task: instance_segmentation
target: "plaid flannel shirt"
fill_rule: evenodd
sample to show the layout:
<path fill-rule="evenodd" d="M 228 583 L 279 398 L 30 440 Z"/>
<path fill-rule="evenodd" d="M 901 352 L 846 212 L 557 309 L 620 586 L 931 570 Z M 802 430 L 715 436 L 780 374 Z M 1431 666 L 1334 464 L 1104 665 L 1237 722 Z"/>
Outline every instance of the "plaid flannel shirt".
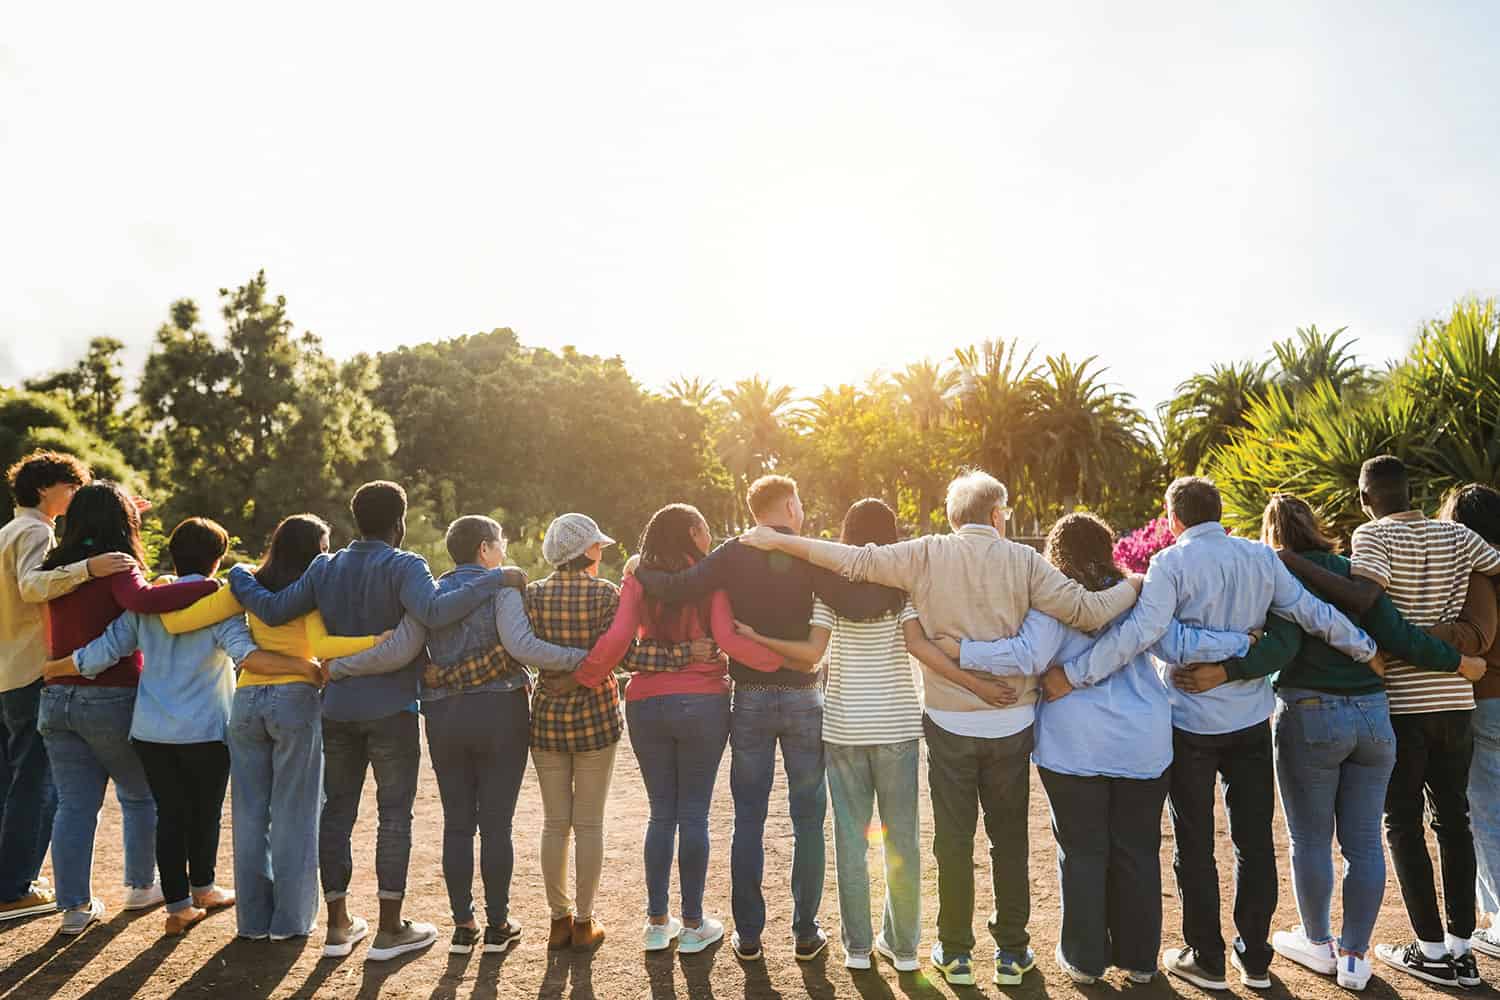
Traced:
<path fill-rule="evenodd" d="M 512 678 L 519 673 L 524 675 L 524 669 L 503 647 L 498 645 L 492 649 L 466 658 L 454 664 L 443 666 L 430 662 L 424 667 L 422 684 L 429 689 L 449 689 L 458 690 L 478 687 L 495 681 Z"/>
<path fill-rule="evenodd" d="M 540 639 L 560 645 L 591 648 L 611 625 L 619 603 L 619 591 L 614 584 L 581 571 L 560 571 L 528 585 L 525 594 L 526 609 L 535 633 Z M 602 749 L 620 740 L 623 730 L 620 689 L 613 672 L 598 689 L 581 687 L 563 696 L 553 695 L 542 685 L 536 686 L 531 705 L 531 747 L 538 749 L 577 753 Z M 663 643 L 637 639 L 621 665 L 631 671 L 657 671 L 679 669 L 692 663 L 691 642 Z"/>

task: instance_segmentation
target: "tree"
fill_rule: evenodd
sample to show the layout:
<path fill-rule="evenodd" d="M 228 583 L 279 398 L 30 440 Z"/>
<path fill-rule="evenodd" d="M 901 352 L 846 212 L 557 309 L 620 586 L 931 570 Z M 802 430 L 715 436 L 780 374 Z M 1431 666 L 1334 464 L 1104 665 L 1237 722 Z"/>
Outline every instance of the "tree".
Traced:
<path fill-rule="evenodd" d="M 773 469 L 787 442 L 786 422 L 793 399 L 792 389 L 785 386 L 776 386 L 759 376 L 736 381 L 733 387 L 723 390 L 727 411 L 720 433 L 719 452 L 735 483 L 735 492 L 743 497 L 750 482 Z"/>
<path fill-rule="evenodd" d="M 25 388 L 44 393 L 58 393 L 67 399 L 73 412 L 81 423 L 101 438 L 108 439 L 117 424 L 117 414 L 124 392 L 124 380 L 120 373 L 122 352 L 125 346 L 120 340 L 109 337 L 96 337 L 90 340 L 85 356 L 72 367 L 38 379 L 25 380 Z"/>
<path fill-rule="evenodd" d="M 675 399 L 695 409 L 702 410 L 708 409 L 718 391 L 717 382 L 697 377 L 679 376 L 668 383 L 666 394 L 667 398 Z"/>
<path fill-rule="evenodd" d="M 1298 328 L 1294 337 L 1273 343 L 1273 353 L 1279 369 L 1273 380 L 1295 396 L 1311 391 L 1319 382 L 1328 382 L 1338 396 L 1362 392 L 1373 383 L 1370 374 L 1351 352 L 1356 339 L 1343 340 L 1348 327 L 1342 327 L 1330 334 L 1322 334 L 1314 324 L 1306 328 Z"/>
<path fill-rule="evenodd" d="M 144 478 L 128 464 L 120 453 L 82 424 L 64 402 L 54 396 L 35 392 L 16 391 L 0 388 L 0 471 L 4 470 L 29 453 L 38 449 L 55 450 L 76 456 L 88 463 L 95 477 L 117 481 L 130 492 L 143 492 Z M 8 521 L 13 511 L 13 499 L 6 488 L 0 503 L 0 522 Z"/>
<path fill-rule="evenodd" d="M 1145 422 L 1129 394 L 1112 390 L 1102 380 L 1103 370 L 1094 368 L 1096 355 L 1075 364 L 1066 354 L 1046 357 L 1046 374 L 1038 381 L 1034 423 L 1041 445 L 1033 478 L 1042 489 L 1047 504 L 1065 514 L 1082 502 L 1097 503 L 1104 495 L 1106 484 L 1123 480 L 1146 446 Z"/>
<path fill-rule="evenodd" d="M 891 376 L 920 432 L 926 432 L 938 426 L 948 418 L 960 380 L 959 373 L 951 368 L 925 360 L 910 364 L 901 372 Z"/>
<path fill-rule="evenodd" d="M 166 474 L 175 492 L 168 507 L 174 515 L 202 514 L 220 519 L 228 530 L 253 545 L 263 544 L 279 518 L 298 510 L 317 511 L 347 531 L 353 529 L 346 505 L 355 478 L 382 468 L 395 442 L 388 419 L 367 398 L 376 378 L 372 362 L 360 355 L 340 367 L 329 359 L 312 333 L 295 334 L 284 296 L 271 296 L 263 271 L 244 285 L 220 291 L 226 333 L 222 346 L 199 326 L 197 304 L 185 299 L 172 304 L 169 322 L 159 328 L 139 392 L 147 414 L 160 428 L 166 454 Z"/>
<path fill-rule="evenodd" d="M 1226 443 L 1235 428 L 1245 426 L 1247 412 L 1254 402 L 1264 396 L 1267 388 L 1269 362 L 1241 362 L 1226 365 L 1215 363 L 1208 374 L 1196 374 L 1178 385 L 1175 398 L 1163 408 L 1164 445 L 1170 466 L 1185 473 L 1196 473 L 1204 468 L 1213 451 Z"/>
<path fill-rule="evenodd" d="M 975 435 L 969 460 L 1005 482 L 1017 508 L 1026 510 L 1035 517 L 1035 508 L 1030 506 L 1028 450 L 1038 444 L 1033 423 L 1037 408 L 1037 381 L 1040 368 L 1032 362 L 1034 348 L 1021 355 L 1019 341 L 989 340 L 954 353 L 960 371 L 956 393 L 958 414 Z"/>

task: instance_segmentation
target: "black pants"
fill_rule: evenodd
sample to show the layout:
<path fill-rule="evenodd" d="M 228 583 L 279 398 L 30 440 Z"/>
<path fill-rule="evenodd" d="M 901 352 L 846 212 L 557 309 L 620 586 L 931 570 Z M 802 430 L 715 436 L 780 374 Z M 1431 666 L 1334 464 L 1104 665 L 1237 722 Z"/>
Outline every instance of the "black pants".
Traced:
<path fill-rule="evenodd" d="M 1063 956 L 1076 968 L 1099 977 L 1111 966 L 1133 971 L 1150 971 L 1156 968 L 1162 925 L 1160 849 L 1161 815 L 1170 780 L 1167 774 L 1146 780 L 1064 774 L 1037 768 L 1049 800 L 1056 845 L 1062 916 L 1060 940 Z"/>
<path fill-rule="evenodd" d="M 1435 943 L 1444 941 L 1444 926 L 1438 903 L 1432 865 L 1423 829 L 1424 800 L 1431 813 L 1431 825 L 1438 841 L 1448 932 L 1466 939 L 1475 931 L 1474 887 L 1476 880 L 1476 864 L 1467 796 L 1469 770 L 1473 753 L 1472 710 L 1392 715 L 1397 744 L 1396 764 L 1387 788 L 1385 825 L 1388 845 L 1413 931 L 1419 940 Z"/>
<path fill-rule="evenodd" d="M 214 884 L 221 816 L 230 767 L 228 746 L 222 742 L 168 744 L 131 740 L 142 762 L 157 808 L 156 855 L 164 899 L 168 905 L 189 899 L 191 887 L 206 889 Z"/>
<path fill-rule="evenodd" d="M 444 814 L 442 868 L 455 924 L 473 919 L 474 837 L 480 833 L 480 860 L 486 903 L 486 917 L 490 926 L 503 927 L 508 918 L 514 858 L 512 823 L 529 756 L 529 704 L 525 688 L 505 692 L 487 691 L 455 695 L 423 703 L 430 759 L 435 772 Z"/>
<path fill-rule="evenodd" d="M 996 906 L 988 925 L 996 945 L 1009 953 L 1023 952 L 1028 944 L 1029 897 L 1028 814 L 1030 761 L 1034 733 L 1031 727 L 1009 737 L 990 739 L 950 734 L 924 715 L 924 727 L 929 753 L 929 781 L 934 821 L 933 849 L 938 868 L 939 937 L 946 955 L 972 952 L 975 942 L 972 924 L 974 901 L 974 838 L 981 804 L 990 845 L 991 876 Z"/>
<path fill-rule="evenodd" d="M 1239 731 L 1213 735 L 1193 734 L 1174 727 L 1174 759 L 1170 772 L 1170 807 L 1175 837 L 1174 865 L 1186 944 L 1195 950 L 1203 967 L 1219 973 L 1224 970 L 1225 944 L 1221 933 L 1219 879 L 1215 856 L 1215 799 L 1217 779 L 1222 774 L 1226 812 L 1236 857 L 1234 923 L 1246 950 L 1241 957 L 1251 971 L 1266 970 L 1273 956 L 1268 937 L 1279 894 L 1272 828 L 1275 786 L 1271 725 L 1268 721 Z"/>

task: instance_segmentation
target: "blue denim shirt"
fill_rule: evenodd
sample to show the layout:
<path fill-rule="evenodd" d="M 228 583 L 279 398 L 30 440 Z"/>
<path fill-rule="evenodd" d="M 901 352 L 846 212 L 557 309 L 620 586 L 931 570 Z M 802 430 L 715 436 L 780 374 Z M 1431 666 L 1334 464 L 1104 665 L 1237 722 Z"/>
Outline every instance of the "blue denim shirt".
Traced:
<path fill-rule="evenodd" d="M 539 639 L 532 629 L 520 591 L 503 587 L 492 599 L 455 624 L 429 632 L 426 641 L 428 653 L 433 662 L 441 666 L 449 666 L 502 646 L 522 668 L 510 675 L 478 686 L 460 689 L 420 687 L 423 703 L 445 698 L 457 693 L 516 690 L 527 685 L 530 678 L 523 666 L 566 671 L 575 668 L 588 653 L 586 649 L 559 646 Z M 443 593 L 454 591 L 479 579 L 486 572 L 481 565 L 461 564 L 438 580 L 438 590 Z"/>
<path fill-rule="evenodd" d="M 1164 636 L 1174 618 L 1186 625 L 1237 632 L 1263 627 L 1267 613 L 1273 612 L 1292 621 L 1357 661 L 1368 662 L 1377 650 L 1373 640 L 1336 609 L 1310 594 L 1284 566 L 1270 546 L 1227 535 L 1218 521 L 1195 525 L 1152 559 L 1140 598 L 1130 613 L 1110 626 L 1087 651 L 1063 664 L 1074 687 L 1087 686 L 1130 663 Z M 1201 694 L 1184 694 L 1173 687 L 1169 692 L 1175 727 L 1197 734 L 1220 734 L 1247 728 L 1269 719 L 1275 705 L 1269 677 L 1228 682 Z"/>
<path fill-rule="evenodd" d="M 1172 764 L 1172 712 L 1166 684 L 1158 673 L 1151 654 L 1141 652 L 1119 671 L 1092 685 L 1078 688 L 1059 700 L 1036 705 L 1033 759 L 1038 766 L 1060 773 L 1083 776 L 1105 775 L 1133 779 L 1155 779 Z M 960 664 L 966 668 L 993 672 L 1039 674 L 1053 663 L 1074 660 L 1094 645 L 1095 638 L 1036 610 L 1029 612 L 1018 635 L 1006 639 L 962 642 Z M 1218 662 L 1247 653 L 1250 639 L 1246 633 L 1212 630 L 1180 625 L 1175 619 L 1153 649 L 1154 655 L 1173 663 Z"/>
<path fill-rule="evenodd" d="M 429 629 L 451 625 L 488 601 L 503 582 L 500 571 L 480 575 L 472 585 L 441 594 L 423 557 L 372 539 L 358 539 L 332 555 L 318 556 L 298 581 L 278 592 L 269 592 L 255 580 L 251 566 L 234 566 L 229 575 L 230 588 L 243 606 L 270 626 L 278 626 L 315 609 L 320 610 L 331 634 L 348 636 L 373 635 L 398 627 L 405 611 Z M 323 715 L 333 721 L 370 721 L 417 708 L 420 672 L 426 656 L 420 652 L 407 666 L 388 674 L 331 680 L 324 692 Z"/>
<path fill-rule="evenodd" d="M 138 687 L 130 738 L 150 742 L 178 744 L 224 741 L 235 685 L 234 669 L 257 649 L 243 615 L 237 615 L 215 625 L 178 635 L 169 634 L 156 616 L 127 611 L 114 620 L 100 636 L 75 652 L 74 659 L 80 673 L 90 677 L 102 671 L 139 648 L 145 662 Z M 186 575 L 184 581 L 205 579 L 199 575 Z"/>

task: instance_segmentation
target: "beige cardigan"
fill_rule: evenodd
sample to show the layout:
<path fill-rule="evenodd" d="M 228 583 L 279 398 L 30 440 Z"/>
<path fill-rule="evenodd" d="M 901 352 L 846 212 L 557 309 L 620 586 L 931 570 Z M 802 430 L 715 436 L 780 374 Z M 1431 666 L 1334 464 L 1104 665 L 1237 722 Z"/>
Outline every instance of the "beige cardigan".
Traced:
<path fill-rule="evenodd" d="M 1014 637 L 1019 631 L 1025 616 L 1032 607 L 1082 631 L 1093 632 L 1133 607 L 1137 594 L 1128 581 L 1101 592 L 1090 592 L 1045 561 L 1032 547 L 1005 539 L 992 526 L 970 524 L 951 534 L 924 536 L 890 545 L 857 547 L 813 540 L 809 560 L 855 581 L 867 581 L 907 591 L 929 635 L 982 640 Z M 944 711 L 976 711 L 993 709 L 975 695 L 924 668 L 926 708 Z M 1037 678 L 1021 677 L 1018 706 L 1034 704 L 1037 699 Z"/>

